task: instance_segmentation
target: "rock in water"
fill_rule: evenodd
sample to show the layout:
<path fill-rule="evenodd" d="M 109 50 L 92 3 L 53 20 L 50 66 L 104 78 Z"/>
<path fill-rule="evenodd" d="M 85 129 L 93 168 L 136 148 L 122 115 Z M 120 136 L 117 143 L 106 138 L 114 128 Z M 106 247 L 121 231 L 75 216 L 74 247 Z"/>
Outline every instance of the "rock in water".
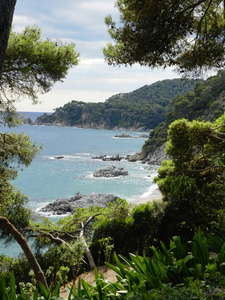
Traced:
<path fill-rule="evenodd" d="M 63 159 L 65 157 L 63 156 L 59 155 L 61 156 L 54 156 L 54 159 Z"/>
<path fill-rule="evenodd" d="M 128 171 L 124 170 L 124 168 L 118 168 L 112 165 L 113 166 L 108 166 L 104 168 L 98 170 L 93 173 L 93 176 L 96 177 L 111 177 L 126 176 L 128 175 Z"/>
<path fill-rule="evenodd" d="M 123 133 L 124 134 L 116 135 L 115 136 L 115 137 L 120 138 L 135 138 L 133 136 L 129 135 L 127 135 Z"/>
<path fill-rule="evenodd" d="M 76 209 L 80 207 L 83 208 L 87 208 L 91 206 L 93 206 L 106 207 L 109 202 L 115 202 L 118 198 L 117 196 L 109 194 L 105 194 L 93 193 L 89 195 L 85 195 L 78 193 L 73 197 L 64 199 L 58 199 L 42 208 L 39 211 L 40 213 L 43 212 L 55 215 L 60 215 L 70 213 L 74 213 Z"/>

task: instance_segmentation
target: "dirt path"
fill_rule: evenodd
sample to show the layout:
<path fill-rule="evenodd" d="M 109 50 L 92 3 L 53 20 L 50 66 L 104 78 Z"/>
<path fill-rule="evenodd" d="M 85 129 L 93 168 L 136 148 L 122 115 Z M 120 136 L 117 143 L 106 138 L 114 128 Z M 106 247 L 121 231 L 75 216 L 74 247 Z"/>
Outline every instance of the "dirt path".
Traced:
<path fill-rule="evenodd" d="M 117 281 L 116 274 L 112 269 L 106 268 L 106 266 L 99 266 L 101 267 L 97 267 L 98 271 L 103 274 L 105 279 L 109 280 L 111 282 L 115 282 Z M 74 287 L 75 286 L 76 287 L 80 278 L 84 279 L 87 282 L 93 285 L 95 285 L 95 279 L 94 270 L 91 270 L 91 271 L 83 273 L 76 278 Z M 68 295 L 68 293 L 65 287 L 61 287 L 60 292 L 60 296 L 65 299 L 67 299 Z M 67 285 L 69 286 L 70 287 L 72 283 Z"/>

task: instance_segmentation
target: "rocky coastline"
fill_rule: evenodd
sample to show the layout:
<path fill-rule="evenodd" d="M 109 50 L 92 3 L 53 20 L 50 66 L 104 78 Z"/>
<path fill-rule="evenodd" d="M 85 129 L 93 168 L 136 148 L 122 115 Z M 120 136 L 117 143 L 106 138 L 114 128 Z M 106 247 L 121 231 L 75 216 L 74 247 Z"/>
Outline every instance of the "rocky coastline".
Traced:
<path fill-rule="evenodd" d="M 115 202 L 119 197 L 111 194 L 107 194 L 93 193 L 89 195 L 85 195 L 78 192 L 74 197 L 55 200 L 39 210 L 39 214 L 52 215 L 58 215 L 73 214 L 77 208 L 87 208 L 91 206 L 95 206 L 106 207 L 109 202 Z M 142 163 L 146 164 L 146 168 L 150 169 L 155 165 L 160 165 L 162 161 L 167 158 L 164 150 L 166 145 L 163 145 L 153 153 L 146 158 L 142 152 L 131 155 L 127 155 L 126 157 L 121 157 L 119 154 L 115 156 L 109 157 L 105 155 L 101 155 L 93 158 L 94 159 L 99 159 L 109 161 L 119 161 L 122 159 L 126 159 L 131 162 L 141 161 Z M 106 177 L 127 176 L 128 172 L 122 168 L 117 168 L 114 166 L 107 166 L 106 168 L 100 169 L 95 172 L 92 176 L 99 177 Z M 63 157 L 57 157 L 54 159 L 63 159 Z M 161 193 L 158 197 L 161 198 Z"/>
<path fill-rule="evenodd" d="M 117 195 L 93 193 L 89 195 L 85 195 L 78 193 L 74 197 L 55 200 L 39 210 L 39 214 L 56 215 L 60 215 L 73 214 L 78 207 L 87 208 L 91 206 L 95 206 L 106 207 L 109 202 L 114 202 L 118 197 Z M 142 151 L 134 154 L 128 155 L 124 157 L 117 154 L 112 156 L 102 155 L 92 157 L 92 159 L 98 159 L 103 161 L 112 162 L 118 162 L 122 160 L 126 160 L 130 162 L 134 162 L 139 161 L 146 165 L 146 168 L 150 169 L 154 166 L 160 165 L 163 159 L 167 159 L 164 149 L 165 149 L 165 145 L 163 145 L 154 152 L 147 155 Z M 129 176 L 128 172 L 122 168 L 116 167 L 112 165 L 95 171 L 93 174 L 94 177 L 106 177 Z M 59 156 L 55 156 L 54 159 L 61 160 L 65 157 L 61 155 Z M 121 137 L 125 137 L 122 134 Z"/>
<path fill-rule="evenodd" d="M 154 152 L 150 153 L 147 156 L 142 152 L 143 151 L 128 155 L 124 157 L 117 154 L 114 156 L 99 155 L 99 156 L 92 157 L 92 159 L 98 159 L 104 161 L 119 161 L 123 160 L 123 159 L 128 161 L 131 162 L 141 161 L 143 164 L 152 165 L 161 165 L 161 162 L 166 159 L 168 159 L 165 152 L 165 145 L 164 143 L 161 147 L 157 148 Z"/>
<path fill-rule="evenodd" d="M 124 134 L 119 134 L 115 135 L 115 138 L 148 138 L 148 135 L 146 134 L 141 134 L 138 136 L 134 136 L 126 134 L 122 133 Z"/>
<path fill-rule="evenodd" d="M 132 126 L 134 127 L 128 126 L 130 127 L 119 127 L 121 126 L 108 127 L 103 124 L 102 125 L 92 124 L 81 124 L 71 125 L 65 122 L 57 122 L 59 121 L 51 122 L 45 122 L 37 120 L 33 121 L 29 118 L 24 118 L 23 120 L 23 124 L 35 125 L 42 126 L 50 126 L 63 127 L 63 126 L 70 127 L 74 127 L 86 129 L 94 129 L 105 130 L 124 131 L 136 131 L 142 133 L 138 136 L 132 136 L 124 134 L 119 134 L 114 137 L 121 138 L 148 138 L 148 136 L 150 129 L 149 129 L 145 127 L 138 127 Z"/>
<path fill-rule="evenodd" d="M 85 195 L 78 192 L 74 197 L 68 198 L 58 199 L 47 205 L 39 210 L 40 215 L 41 214 L 54 215 L 58 215 L 73 214 L 76 210 L 78 208 L 87 208 L 91 206 L 107 207 L 108 202 L 115 202 L 118 198 L 118 196 L 110 194 L 107 194 L 93 193 L 89 195 Z"/>

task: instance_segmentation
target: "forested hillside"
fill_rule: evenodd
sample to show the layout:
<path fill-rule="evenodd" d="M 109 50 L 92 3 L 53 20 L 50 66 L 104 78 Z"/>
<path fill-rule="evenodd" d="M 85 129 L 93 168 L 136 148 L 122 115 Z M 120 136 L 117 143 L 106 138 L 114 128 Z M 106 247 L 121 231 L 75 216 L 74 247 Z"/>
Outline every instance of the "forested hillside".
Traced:
<path fill-rule="evenodd" d="M 188 92 L 193 91 L 196 81 L 176 79 L 171 80 L 165 80 L 157 82 L 151 85 L 146 85 L 130 93 L 117 94 L 109 98 L 103 103 L 87 103 L 73 100 L 62 107 L 56 108 L 54 113 L 51 115 L 45 115 L 41 116 L 36 120 L 36 124 L 52 124 L 93 128 L 113 129 L 118 128 L 129 128 L 136 129 L 140 128 L 147 129 L 153 129 L 160 123 L 165 120 L 165 113 L 169 112 L 172 108 L 168 105 L 175 96 L 184 95 Z"/>
<path fill-rule="evenodd" d="M 168 112 L 165 121 L 159 124 L 154 130 L 150 132 L 150 137 L 145 143 L 142 150 L 145 156 L 146 157 L 156 149 L 162 145 L 166 142 L 167 132 L 169 125 L 174 121 L 181 118 L 185 118 L 190 121 L 194 120 L 198 120 L 213 121 L 224 113 L 225 105 L 225 70 L 220 70 L 216 75 L 209 78 L 206 81 L 197 83 L 193 92 L 189 92 L 185 95 L 182 96 L 180 95 L 173 98 L 168 107 Z"/>

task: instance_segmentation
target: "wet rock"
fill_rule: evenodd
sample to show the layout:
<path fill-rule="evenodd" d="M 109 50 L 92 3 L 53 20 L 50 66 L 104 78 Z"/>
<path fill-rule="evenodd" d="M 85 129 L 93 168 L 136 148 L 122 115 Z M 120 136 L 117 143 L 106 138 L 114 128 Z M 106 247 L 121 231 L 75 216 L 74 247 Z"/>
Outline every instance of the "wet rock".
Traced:
<path fill-rule="evenodd" d="M 108 166 L 104 168 L 98 170 L 93 173 L 93 176 L 96 177 L 111 177 L 126 176 L 128 175 L 128 171 L 127 171 L 123 168 L 118 168 L 112 165 L 113 166 Z"/>
<path fill-rule="evenodd" d="M 146 134 L 143 134 L 139 135 L 139 138 L 148 138 L 150 137 Z"/>
<path fill-rule="evenodd" d="M 141 152 L 137 153 L 131 155 L 127 155 L 125 159 L 126 159 L 130 162 L 142 161 L 144 157 L 143 153 Z"/>
<path fill-rule="evenodd" d="M 106 207 L 109 202 L 115 202 L 118 198 L 117 196 L 109 194 L 105 194 L 93 193 L 89 195 L 85 195 L 83 194 L 77 193 L 74 197 L 62 199 L 58 199 L 42 208 L 38 211 L 41 213 L 47 213 L 55 215 L 59 215 L 71 213 L 74 213 L 77 208 L 87 208 L 91 206 L 95 206 Z"/>
<path fill-rule="evenodd" d="M 118 154 L 114 155 L 116 156 L 109 156 L 103 155 L 92 157 L 92 159 L 99 159 L 103 161 L 119 161 L 123 159 L 125 157 L 122 157 Z"/>
<path fill-rule="evenodd" d="M 133 138 L 133 136 L 125 134 L 121 134 L 119 135 L 115 135 L 115 137 L 120 138 Z"/>

